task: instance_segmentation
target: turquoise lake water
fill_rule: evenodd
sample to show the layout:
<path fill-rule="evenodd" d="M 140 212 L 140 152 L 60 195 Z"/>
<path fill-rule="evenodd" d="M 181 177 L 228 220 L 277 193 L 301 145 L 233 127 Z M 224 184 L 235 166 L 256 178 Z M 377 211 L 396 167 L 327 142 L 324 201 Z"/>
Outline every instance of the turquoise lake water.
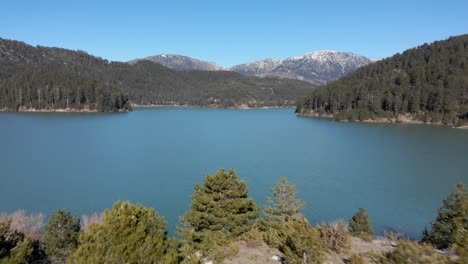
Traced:
<path fill-rule="evenodd" d="M 436 210 L 457 182 L 468 183 L 468 131 L 439 126 L 391 124 L 341 123 L 328 120 L 296 117 L 293 109 L 231 110 L 176 108 L 153 109 L 137 109 L 133 112 L 122 114 L 32 113 L 0 113 L 0 212 L 11 212 L 17 209 L 25 209 L 31 213 L 50 213 L 59 208 L 65 208 L 77 215 L 88 214 L 110 208 L 116 200 L 128 200 L 153 207 L 169 222 L 169 228 L 172 234 L 179 218 L 188 208 L 194 185 L 202 182 L 206 174 L 214 173 L 220 168 L 234 168 L 240 177 L 247 182 L 251 195 L 257 203 L 264 204 L 271 188 L 280 176 L 285 176 L 296 185 L 300 197 L 308 203 L 304 213 L 312 224 L 342 218 L 348 220 L 359 207 L 366 208 L 377 231 L 382 234 L 384 230 L 402 231 L 414 238 L 419 237 L 421 232 L 436 215 Z"/>

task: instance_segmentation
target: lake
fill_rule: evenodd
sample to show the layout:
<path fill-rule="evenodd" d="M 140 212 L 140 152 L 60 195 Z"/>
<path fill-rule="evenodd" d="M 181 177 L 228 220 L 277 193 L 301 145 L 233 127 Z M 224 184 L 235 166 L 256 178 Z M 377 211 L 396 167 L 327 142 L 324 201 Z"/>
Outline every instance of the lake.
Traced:
<path fill-rule="evenodd" d="M 169 222 L 169 230 L 173 234 L 179 218 L 188 208 L 195 183 L 202 183 L 205 175 L 214 173 L 220 168 L 234 168 L 240 177 L 247 182 L 251 196 L 262 205 L 279 176 L 285 176 L 297 186 L 300 198 L 306 201 L 308 207 L 303 211 L 312 224 L 342 218 L 348 220 L 359 207 L 366 208 L 377 232 L 381 235 L 385 229 L 402 231 L 413 238 L 419 237 L 422 230 L 435 218 L 437 209 L 457 182 L 468 183 L 468 131 L 440 126 L 391 124 L 344 123 L 323 119 L 296 117 L 293 109 L 232 110 L 179 108 L 140 108 L 131 113 L 109 114 L 49 113 L 0 113 L 0 211 L 9 212 L 22 208 L 31 213 L 42 212 L 48 214 L 59 208 L 64 208 L 79 216 L 110 208 L 116 200 L 128 200 L 152 207 Z"/>

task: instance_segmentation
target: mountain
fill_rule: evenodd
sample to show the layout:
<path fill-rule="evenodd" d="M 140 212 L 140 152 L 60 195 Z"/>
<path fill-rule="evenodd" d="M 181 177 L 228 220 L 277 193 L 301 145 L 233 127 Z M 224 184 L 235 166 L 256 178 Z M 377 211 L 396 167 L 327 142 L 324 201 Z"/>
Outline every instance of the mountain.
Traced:
<path fill-rule="evenodd" d="M 132 64 L 120 62 L 110 62 L 82 51 L 75 51 L 58 48 L 36 47 L 17 41 L 0 39 L 0 110 L 56 110 L 60 109 L 104 111 L 126 111 L 131 109 L 130 103 L 141 105 L 183 105 L 209 107 L 291 107 L 299 97 L 314 89 L 314 85 L 296 80 L 264 79 L 228 71 L 176 71 L 150 61 L 144 60 Z"/>
<path fill-rule="evenodd" d="M 468 35 L 462 35 L 445 40 L 423 45 L 363 67 L 336 81 L 315 90 L 300 100 L 296 110 L 298 114 L 315 116 L 320 115 L 333 116 L 337 119 L 360 120 L 376 119 L 391 122 L 413 122 L 442 123 L 454 125 L 462 125 L 468 121 Z"/>
<path fill-rule="evenodd" d="M 268 59 L 250 63 L 235 66 L 229 69 L 246 75 L 266 77 L 286 78 L 302 80 L 309 82 L 316 85 L 322 85 L 339 78 L 363 66 L 370 64 L 373 60 L 352 53 L 346 52 L 324 50 L 322 51 L 317 51 L 305 54 L 301 56 L 293 57 L 283 60 L 276 60 Z"/>
<path fill-rule="evenodd" d="M 166 67 L 179 71 L 195 70 L 214 71 L 219 71 L 224 70 L 222 67 L 214 63 L 210 62 L 203 61 L 185 56 L 180 55 L 166 54 L 161 54 L 163 55 L 158 55 L 130 61 L 127 63 L 134 64 L 139 61 L 145 60 L 153 62 L 158 63 Z"/>

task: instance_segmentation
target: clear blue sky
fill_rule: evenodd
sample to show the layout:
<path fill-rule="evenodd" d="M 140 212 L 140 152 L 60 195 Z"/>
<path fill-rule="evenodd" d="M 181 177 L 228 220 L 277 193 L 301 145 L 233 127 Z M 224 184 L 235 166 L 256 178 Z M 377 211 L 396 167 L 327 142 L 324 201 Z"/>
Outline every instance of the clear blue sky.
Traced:
<path fill-rule="evenodd" d="M 386 57 L 423 43 L 446 38 L 450 36 L 468 33 L 468 0 L 421 1 L 417 0 L 363 1 L 359 0 L 341 1 L 330 0 L 324 1 L 311 0 L 305 1 L 284 0 L 257 1 L 253 0 L 217 1 L 192 0 L 188 1 L 102 1 L 96 0 L 90 1 L 4 0 L 0 6 L 0 37 L 19 40 L 35 45 L 53 46 L 83 50 L 106 59 L 123 61 L 163 53 L 180 54 L 218 63 L 224 67 L 269 57 L 281 59 L 320 49 L 333 49 L 352 52 L 373 58 Z"/>

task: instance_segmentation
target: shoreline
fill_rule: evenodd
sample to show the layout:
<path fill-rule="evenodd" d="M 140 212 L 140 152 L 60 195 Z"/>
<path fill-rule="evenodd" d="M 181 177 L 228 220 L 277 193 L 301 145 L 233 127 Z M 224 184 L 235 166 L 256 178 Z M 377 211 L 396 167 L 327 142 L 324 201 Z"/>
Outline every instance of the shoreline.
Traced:
<path fill-rule="evenodd" d="M 333 120 L 339 122 L 350 122 L 369 123 L 392 124 L 410 124 L 427 125 L 431 125 L 444 126 L 459 129 L 468 129 L 468 125 L 463 125 L 458 127 L 453 125 L 445 124 L 441 122 L 431 123 L 433 122 L 426 122 L 419 120 L 415 119 L 413 115 L 409 114 L 400 114 L 396 117 L 388 118 L 383 117 L 379 117 L 371 119 L 359 120 L 335 120 L 333 115 L 330 115 L 314 113 L 307 114 L 301 113 L 296 113 L 296 116 L 302 117 L 313 118 L 324 118 Z"/>
<path fill-rule="evenodd" d="M 215 105 L 207 106 L 188 105 L 184 104 L 185 105 L 173 104 L 162 105 L 156 104 L 141 105 L 139 104 L 132 104 L 130 105 L 134 108 L 172 108 L 170 107 L 177 108 L 190 108 L 211 109 L 221 109 L 242 110 L 247 110 L 268 109 L 292 109 L 296 108 L 293 106 L 287 107 L 289 106 L 270 106 L 254 107 L 250 107 L 245 104 L 243 104 L 231 107 L 224 107 Z"/>
<path fill-rule="evenodd" d="M 169 105 L 157 105 L 155 104 L 147 105 L 131 104 L 132 108 L 184 108 L 207 109 L 218 109 L 241 110 L 250 110 L 273 109 L 293 109 L 296 107 L 290 106 L 291 107 L 283 106 L 270 106 L 254 107 L 250 107 L 246 105 L 241 105 L 232 107 L 210 106 L 184 105 L 173 104 Z M 57 109 L 34 109 L 36 108 L 19 109 L 15 111 L 5 108 L 1 108 L 0 112 L 9 113 L 126 113 L 132 111 L 121 111 L 101 112 L 97 110 L 92 110 L 88 108 L 80 109 L 63 108 Z"/>
<path fill-rule="evenodd" d="M 100 112 L 97 110 L 92 110 L 88 108 L 78 109 L 67 108 L 53 109 L 39 109 L 31 108 L 23 109 L 19 109 L 15 111 L 8 109 L 2 108 L 4 109 L 0 109 L 0 112 L 11 113 L 125 113 L 130 111 L 105 112 Z"/>

